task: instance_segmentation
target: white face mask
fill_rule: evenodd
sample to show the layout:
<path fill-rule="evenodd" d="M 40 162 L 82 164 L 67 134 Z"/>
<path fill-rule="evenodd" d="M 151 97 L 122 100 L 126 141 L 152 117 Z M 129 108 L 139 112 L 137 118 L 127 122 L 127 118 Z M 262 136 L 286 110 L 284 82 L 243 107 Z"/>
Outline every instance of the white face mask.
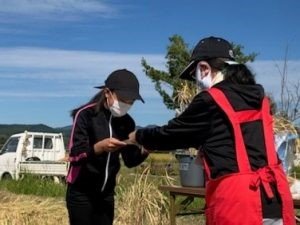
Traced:
<path fill-rule="evenodd" d="M 131 104 L 127 104 L 125 103 L 114 99 L 113 105 L 109 107 L 109 109 L 114 117 L 119 117 L 123 116 L 128 112 L 132 105 Z"/>
<path fill-rule="evenodd" d="M 211 72 L 208 73 L 210 74 L 207 74 L 204 78 L 200 78 L 202 77 L 200 66 L 201 65 L 197 65 L 196 72 L 195 71 L 196 79 L 196 83 L 198 87 L 202 90 L 205 90 L 211 88 L 211 87 L 213 83 L 212 82 Z"/>

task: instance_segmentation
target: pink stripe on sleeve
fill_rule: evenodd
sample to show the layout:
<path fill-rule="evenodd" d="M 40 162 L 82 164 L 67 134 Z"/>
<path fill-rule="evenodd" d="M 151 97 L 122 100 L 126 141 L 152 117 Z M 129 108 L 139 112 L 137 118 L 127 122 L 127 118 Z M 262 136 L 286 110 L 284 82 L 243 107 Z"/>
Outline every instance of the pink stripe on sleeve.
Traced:
<path fill-rule="evenodd" d="M 71 162 L 76 162 L 82 159 L 87 157 L 87 153 L 85 152 L 83 153 L 80 154 L 80 155 L 72 157 L 70 155 L 69 160 Z"/>
<path fill-rule="evenodd" d="M 77 120 L 79 113 L 88 108 L 92 107 L 96 105 L 96 103 L 94 103 L 86 106 L 79 110 L 76 114 L 74 120 L 70 137 L 69 145 L 68 146 L 70 152 L 73 146 L 73 140 L 74 132 L 77 121 Z M 79 172 L 80 172 L 81 166 L 72 166 L 71 164 L 69 172 L 67 176 L 67 182 L 70 183 L 74 183 L 74 182 L 78 176 Z M 74 162 L 78 161 L 83 158 L 85 158 L 87 157 L 87 153 L 85 152 L 77 156 L 73 157 L 69 157 L 70 162 Z"/>

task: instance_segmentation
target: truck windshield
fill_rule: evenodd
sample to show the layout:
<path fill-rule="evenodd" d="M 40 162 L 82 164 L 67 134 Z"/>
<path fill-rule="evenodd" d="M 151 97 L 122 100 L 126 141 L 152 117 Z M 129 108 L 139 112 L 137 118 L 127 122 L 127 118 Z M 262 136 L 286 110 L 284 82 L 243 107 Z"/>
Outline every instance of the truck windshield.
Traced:
<path fill-rule="evenodd" d="M 3 154 L 9 152 L 16 152 L 18 143 L 20 138 L 21 137 L 11 137 L 4 145 L 1 150 L 0 153 L 1 154 Z"/>

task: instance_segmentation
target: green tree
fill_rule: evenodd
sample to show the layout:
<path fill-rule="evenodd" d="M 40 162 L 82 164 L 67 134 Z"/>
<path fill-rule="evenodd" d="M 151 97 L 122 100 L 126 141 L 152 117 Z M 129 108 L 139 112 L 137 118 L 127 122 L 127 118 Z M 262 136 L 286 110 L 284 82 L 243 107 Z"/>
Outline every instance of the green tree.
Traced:
<path fill-rule="evenodd" d="M 169 38 L 170 44 L 167 48 L 167 53 L 165 58 L 167 59 L 167 66 L 168 72 L 163 71 L 156 69 L 148 64 L 144 58 L 142 60 L 142 65 L 146 74 L 151 80 L 155 84 L 155 88 L 163 98 L 163 101 L 167 108 L 173 110 L 180 107 L 179 102 L 175 100 L 178 93 L 181 90 L 185 87 L 187 87 L 191 90 L 194 90 L 192 83 L 179 79 L 180 72 L 183 70 L 189 61 L 190 57 L 190 51 L 187 44 L 184 41 L 182 37 L 178 35 L 175 35 Z"/>
<path fill-rule="evenodd" d="M 192 99 L 197 92 L 196 86 L 192 82 L 180 79 L 179 76 L 182 70 L 188 65 L 192 51 L 188 47 L 188 45 L 180 35 L 174 35 L 169 38 L 170 43 L 167 47 L 167 53 L 165 57 L 167 59 L 166 68 L 167 66 L 167 71 L 158 70 L 148 64 L 144 58 L 142 60 L 142 65 L 145 73 L 151 80 L 155 84 L 155 88 L 162 97 L 163 101 L 167 108 L 172 110 L 177 109 L 181 112 L 185 107 Z M 255 61 L 254 60 L 257 55 L 256 53 L 252 53 L 246 56 L 242 51 L 244 47 L 241 45 L 237 45 L 232 43 L 234 47 L 234 53 L 238 62 L 242 63 Z"/>
<path fill-rule="evenodd" d="M 256 53 L 250 53 L 249 55 L 245 55 L 243 52 L 244 46 L 243 46 L 239 44 L 231 43 L 233 47 L 234 55 L 237 62 L 242 63 L 253 62 L 258 54 Z"/>

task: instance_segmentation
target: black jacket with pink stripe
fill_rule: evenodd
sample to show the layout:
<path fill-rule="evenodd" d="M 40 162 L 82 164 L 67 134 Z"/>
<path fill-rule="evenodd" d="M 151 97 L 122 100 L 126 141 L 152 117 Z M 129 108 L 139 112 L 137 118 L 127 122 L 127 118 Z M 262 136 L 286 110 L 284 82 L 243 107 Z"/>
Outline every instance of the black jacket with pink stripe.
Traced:
<path fill-rule="evenodd" d="M 120 168 L 120 155 L 121 155 L 125 165 L 130 168 L 138 165 L 146 159 L 147 155 L 141 154 L 141 150 L 136 145 L 128 145 L 117 151 L 110 154 L 108 167 L 107 171 L 106 169 L 108 158 L 108 153 L 106 152 L 96 156 L 92 147 L 95 143 L 104 139 L 110 137 L 109 124 L 109 119 L 111 115 L 109 110 L 104 109 L 97 113 L 95 111 L 95 105 L 91 104 L 78 111 L 74 119 L 72 132 L 70 140 L 70 146 L 71 146 L 69 155 L 70 163 L 70 168 L 67 181 L 70 185 L 75 185 L 83 190 L 93 189 L 98 190 L 105 186 L 103 192 L 113 193 L 116 182 L 116 176 Z M 112 129 L 112 136 L 120 140 L 124 140 L 128 138 L 128 134 L 135 129 L 135 121 L 127 114 L 122 117 L 112 117 L 111 123 Z M 105 175 L 106 171 L 108 172 L 107 180 L 105 184 Z"/>

